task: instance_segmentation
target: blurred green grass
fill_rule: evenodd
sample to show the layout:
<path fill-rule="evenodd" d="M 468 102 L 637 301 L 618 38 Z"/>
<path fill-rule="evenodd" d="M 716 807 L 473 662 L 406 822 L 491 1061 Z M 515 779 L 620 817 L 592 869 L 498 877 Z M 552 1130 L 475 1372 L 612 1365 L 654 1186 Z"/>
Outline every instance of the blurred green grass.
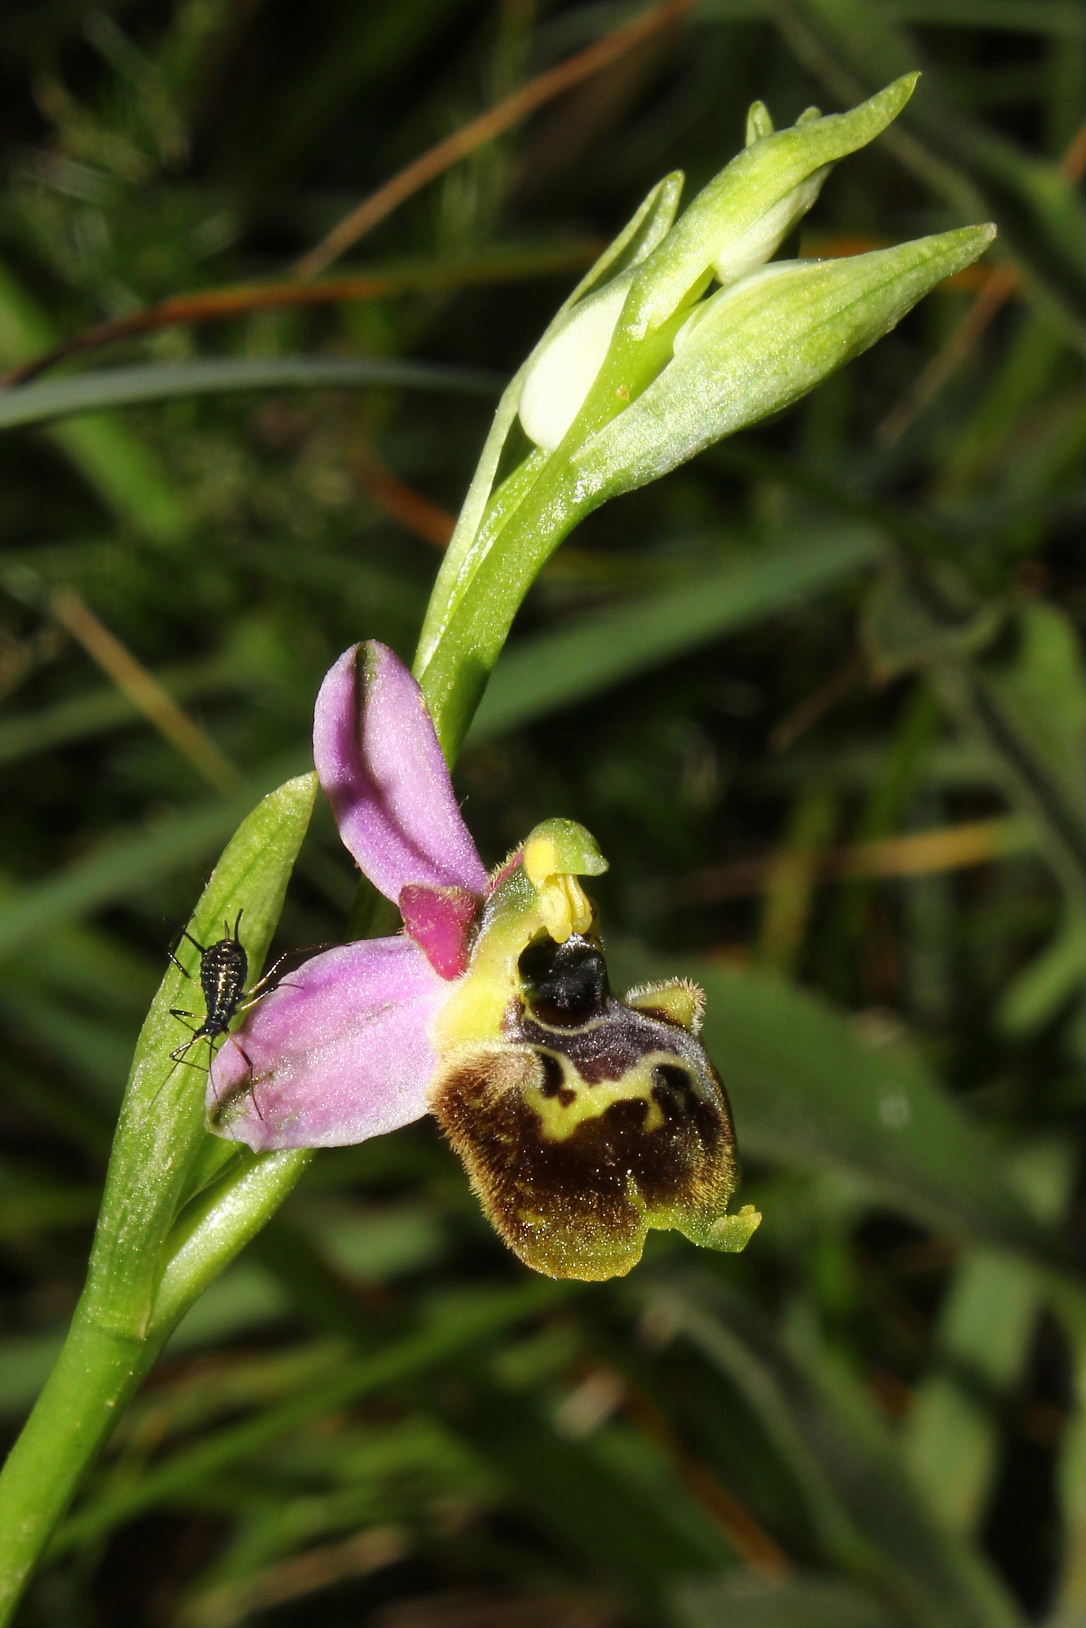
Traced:
<path fill-rule="evenodd" d="M 190 1315 L 118 1433 L 23 1610 L 28 1626 L 344 1622 L 390 1628 L 802 1628 L 1079 1623 L 1083 1613 L 1083 1329 L 1069 1266 L 1080 1209 L 1082 681 L 1080 230 L 1082 68 L 1076 6 L 1021 0 L 716 0 L 458 165 L 388 218 L 336 272 L 391 276 L 392 293 L 160 328 L 83 354 L 8 395 L 0 453 L 0 752 L 6 784 L 0 897 L 2 1412 L 12 1434 L 45 1374 L 77 1295 L 127 1059 L 164 960 L 167 915 L 184 918 L 222 841 L 259 794 L 307 764 L 311 697 L 328 662 L 354 639 L 378 636 L 409 655 L 437 561 L 441 519 L 461 498 L 491 410 L 479 379 L 512 371 L 577 273 L 553 267 L 614 230 L 657 177 L 680 166 L 697 185 L 736 149 L 754 96 L 784 121 L 812 102 L 836 108 L 916 65 L 926 76 L 900 127 L 829 181 L 811 226 L 819 241 L 894 240 L 990 217 L 1002 234 L 984 266 L 1014 276 L 930 390 L 915 387 L 975 305 L 978 285 L 938 292 L 894 334 L 797 410 L 599 513 L 559 554 L 528 602 L 457 771 L 472 828 L 492 861 L 552 812 L 587 823 L 613 864 L 599 891 L 619 970 L 700 975 L 763 1229 L 745 1257 L 716 1259 L 659 1236 L 630 1280 L 601 1288 L 530 1281 L 487 1231 L 454 1161 L 428 1126 L 318 1159 L 279 1218 Z M 43 0 L 13 16 L 0 75 L 7 187 L 0 202 L 0 369 L 175 295 L 288 279 L 290 265 L 368 191 L 483 107 L 629 17 L 612 5 L 470 7 L 443 0 L 285 10 L 205 4 L 77 6 Z M 67 593 L 146 667 L 218 751 L 185 757 L 58 613 Z M 280 929 L 283 947 L 337 937 L 353 890 L 329 821 L 317 819 Z M 226 762 L 237 790 L 208 783 L 206 761 Z"/>

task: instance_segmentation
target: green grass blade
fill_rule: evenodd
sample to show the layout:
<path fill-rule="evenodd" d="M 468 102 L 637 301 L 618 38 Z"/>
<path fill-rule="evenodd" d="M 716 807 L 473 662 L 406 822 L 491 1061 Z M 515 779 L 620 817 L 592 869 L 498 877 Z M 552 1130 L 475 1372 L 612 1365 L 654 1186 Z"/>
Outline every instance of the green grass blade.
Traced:
<path fill-rule="evenodd" d="M 791 1351 L 779 1331 L 740 1307 L 706 1280 L 655 1293 L 660 1311 L 670 1313 L 676 1327 L 742 1390 L 805 1485 L 806 1495 L 821 1506 L 820 1520 L 831 1514 L 844 1552 L 837 1558 L 862 1576 L 872 1576 L 914 1628 L 1013 1628 L 1022 1618 L 977 1551 L 950 1540 L 934 1519 L 906 1473 L 897 1445 L 867 1396 L 813 1344 Z"/>
<path fill-rule="evenodd" d="M 495 394 L 498 382 L 493 375 L 465 368 L 373 358 L 360 360 L 306 356 L 256 358 L 225 358 L 177 364 L 118 367 L 45 382 L 12 387 L 0 394 L 0 430 L 28 426 L 79 414 L 201 396 L 247 391 L 351 387 L 373 387 L 478 394 Z"/>
<path fill-rule="evenodd" d="M 857 1183 L 870 1201 L 895 1208 L 924 1224 L 1022 1251 L 1032 1259 L 1048 1250 L 1045 1231 L 1029 1215 L 1002 1172 L 1000 1154 L 981 1125 L 971 1124 L 937 1085 L 918 1050 L 898 1038 L 882 1034 L 780 978 L 752 968 L 739 971 L 689 959 L 667 969 L 701 983 L 708 997 L 703 1039 L 730 1092 L 740 1146 L 750 1157 L 801 1169 L 834 1169 Z M 643 959 L 631 965 L 626 955 L 613 956 L 617 974 L 638 982 L 650 975 Z"/>

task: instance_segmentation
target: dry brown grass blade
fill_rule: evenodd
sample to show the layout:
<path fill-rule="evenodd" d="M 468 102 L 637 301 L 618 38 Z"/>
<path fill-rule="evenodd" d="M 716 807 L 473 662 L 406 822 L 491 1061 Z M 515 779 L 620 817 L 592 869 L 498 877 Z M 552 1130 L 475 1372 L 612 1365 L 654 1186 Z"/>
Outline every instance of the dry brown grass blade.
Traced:
<path fill-rule="evenodd" d="M 852 877 L 887 878 L 920 876 L 990 863 L 1027 850 L 1035 839 L 1028 822 L 1014 817 L 1000 817 L 809 852 L 798 856 L 814 880 L 825 883 Z M 668 884 L 669 902 L 704 903 L 761 893 L 791 856 L 776 853 L 700 870 Z"/>
<path fill-rule="evenodd" d="M 50 610 L 55 619 L 63 625 L 131 702 L 210 785 L 227 795 L 242 785 L 242 776 L 205 732 L 185 713 L 145 667 L 98 618 L 77 593 L 69 589 L 59 589 L 50 598 Z"/>
<path fill-rule="evenodd" d="M 443 549 L 451 538 L 456 520 L 448 511 L 433 503 L 396 475 L 379 457 L 372 447 L 364 443 L 353 455 L 352 460 L 363 490 L 387 515 L 413 534 Z"/>
<path fill-rule="evenodd" d="M 346 216 L 292 268 L 296 276 L 304 279 L 318 275 L 407 199 L 467 155 L 492 140 L 571 87 L 604 69 L 654 34 L 675 24 L 691 7 L 695 0 L 664 0 L 629 23 L 542 74 L 452 133 L 398 172 Z"/>
<path fill-rule="evenodd" d="M 725 1535 L 729 1543 L 756 1575 L 772 1580 L 787 1576 L 794 1570 L 791 1558 L 753 1513 L 685 1444 L 667 1416 L 643 1389 L 627 1386 L 625 1399 L 626 1410 L 638 1425 L 671 1458 L 678 1476 L 694 1500 Z"/>
<path fill-rule="evenodd" d="M 29 382 L 58 362 L 109 343 L 141 335 L 168 326 L 222 320 L 259 309 L 318 304 L 373 297 L 388 292 L 390 279 L 381 277 L 349 277 L 311 286 L 300 286 L 292 282 L 255 286 L 248 285 L 177 295 L 125 317 L 90 327 L 71 339 L 0 376 L 0 387 L 6 388 Z"/>
<path fill-rule="evenodd" d="M 173 296 L 133 314 L 88 328 L 78 335 L 0 375 L 0 389 L 28 383 L 56 364 L 92 349 L 173 326 L 202 324 L 247 315 L 255 311 L 332 304 L 373 299 L 410 290 L 447 289 L 488 284 L 518 276 L 539 276 L 583 267 L 599 252 L 600 245 L 587 243 L 536 251 L 523 267 L 507 264 L 498 258 L 470 267 L 420 266 L 382 274 L 345 276 L 312 284 L 289 281 L 239 285 Z"/>

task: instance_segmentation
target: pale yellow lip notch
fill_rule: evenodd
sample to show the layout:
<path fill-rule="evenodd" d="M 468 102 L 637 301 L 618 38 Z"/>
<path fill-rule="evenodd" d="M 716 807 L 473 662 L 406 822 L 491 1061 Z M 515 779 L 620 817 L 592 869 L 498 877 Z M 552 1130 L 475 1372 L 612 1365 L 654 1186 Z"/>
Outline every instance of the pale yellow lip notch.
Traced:
<path fill-rule="evenodd" d="M 593 917 L 592 906 L 577 878 L 562 869 L 556 845 L 552 837 L 541 835 L 528 839 L 523 852 L 523 867 L 529 879 L 537 891 L 539 909 L 543 924 L 554 941 L 563 944 L 572 934 L 583 934 L 591 928 Z"/>

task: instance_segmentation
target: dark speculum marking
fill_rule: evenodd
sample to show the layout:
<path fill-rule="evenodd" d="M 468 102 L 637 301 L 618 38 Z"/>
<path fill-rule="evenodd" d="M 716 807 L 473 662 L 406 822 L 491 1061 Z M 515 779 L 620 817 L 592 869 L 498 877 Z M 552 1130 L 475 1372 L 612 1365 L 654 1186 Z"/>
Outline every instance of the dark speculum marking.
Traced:
<path fill-rule="evenodd" d="M 561 1058 L 553 1053 L 537 1049 L 535 1053 L 541 1073 L 538 1089 L 542 1097 L 555 1099 L 564 1108 L 569 1108 L 576 1100 L 577 1090 L 567 1082 L 565 1069 Z"/>
<path fill-rule="evenodd" d="M 542 1078 L 539 1089 L 545 1097 L 558 1097 L 564 1088 L 564 1072 L 560 1058 L 551 1053 L 539 1051 L 538 1055 L 542 1071 Z"/>
<path fill-rule="evenodd" d="M 666 1099 L 680 1106 L 686 1106 L 696 1102 L 693 1082 L 687 1069 L 675 1064 L 662 1063 L 653 1065 L 652 1070 L 653 1092 L 662 1100 Z"/>
<path fill-rule="evenodd" d="M 534 945 L 520 958 L 525 990 L 507 1015 L 503 1039 L 459 1054 L 436 1082 L 431 1106 L 465 1165 L 486 1212 L 511 1248 L 530 1266 L 550 1276 L 599 1280 L 627 1272 L 639 1259 L 650 1226 L 676 1227 L 697 1242 L 708 1242 L 710 1227 L 724 1214 L 738 1178 L 729 1105 L 721 1081 L 699 1042 L 682 1028 L 619 1002 L 610 992 L 600 952 L 583 939 L 564 946 Z"/>

